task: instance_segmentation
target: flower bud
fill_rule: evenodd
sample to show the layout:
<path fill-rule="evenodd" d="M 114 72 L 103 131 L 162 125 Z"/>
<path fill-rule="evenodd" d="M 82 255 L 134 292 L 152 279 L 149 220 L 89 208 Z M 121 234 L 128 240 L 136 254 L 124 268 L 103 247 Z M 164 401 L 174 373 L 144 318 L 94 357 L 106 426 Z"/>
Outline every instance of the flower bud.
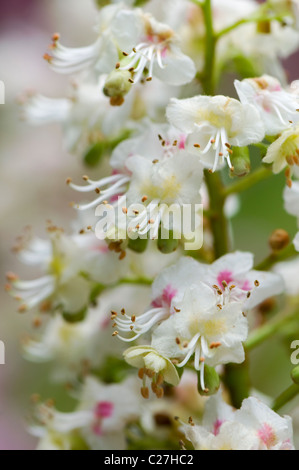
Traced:
<path fill-rule="evenodd" d="M 110 97 L 110 102 L 112 106 L 118 106 L 122 105 L 124 101 L 124 97 L 130 90 L 132 85 L 129 80 L 131 79 L 131 74 L 128 70 L 124 70 L 114 69 L 109 75 L 106 80 L 103 91 L 106 96 Z"/>
<path fill-rule="evenodd" d="M 128 246 L 128 248 L 137 253 L 142 253 L 146 250 L 148 243 L 148 238 L 139 238 L 139 237 L 135 239 L 129 239 Z"/>
<path fill-rule="evenodd" d="M 275 251 L 279 251 L 283 249 L 290 244 L 290 237 L 288 233 L 283 229 L 276 229 L 271 235 L 269 239 L 269 244 L 272 250 Z"/>
<path fill-rule="evenodd" d="M 299 385 L 299 365 L 297 366 L 293 369 L 291 373 L 291 377 L 294 383 L 298 385 Z"/>
<path fill-rule="evenodd" d="M 204 390 L 201 388 L 200 381 L 200 372 L 198 372 L 198 391 L 201 396 L 210 396 L 216 393 L 218 390 L 220 386 L 220 380 L 219 376 L 213 367 L 208 366 L 204 364 L 204 383 L 206 388 Z"/>
<path fill-rule="evenodd" d="M 174 239 L 174 234 L 172 230 L 168 231 L 168 235 L 166 239 L 165 234 L 165 229 L 163 229 L 163 239 L 162 236 L 162 230 L 160 227 L 159 231 L 158 242 L 158 248 L 161 252 L 165 254 L 169 254 L 173 252 L 178 248 L 179 240 L 175 238 Z"/>
<path fill-rule="evenodd" d="M 241 177 L 245 176 L 249 173 L 251 168 L 249 151 L 248 147 L 233 147 L 232 152 L 233 152 L 230 158 L 233 167 L 231 170 L 231 176 L 236 176 Z"/>
<path fill-rule="evenodd" d="M 257 33 L 264 34 L 271 34 L 271 22 L 268 20 L 264 21 L 259 21 L 257 24 Z"/>

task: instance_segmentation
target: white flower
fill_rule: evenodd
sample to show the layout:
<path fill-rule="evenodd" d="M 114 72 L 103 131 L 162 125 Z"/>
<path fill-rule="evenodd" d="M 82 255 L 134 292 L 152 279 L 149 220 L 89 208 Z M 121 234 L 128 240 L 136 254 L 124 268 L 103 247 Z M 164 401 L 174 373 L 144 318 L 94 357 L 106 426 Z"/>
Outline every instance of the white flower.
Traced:
<path fill-rule="evenodd" d="M 76 431 L 86 443 L 91 450 L 96 450 L 125 449 L 126 445 L 125 437 L 123 432 L 125 427 L 129 422 L 137 419 L 141 412 L 137 381 L 133 378 L 128 378 L 123 383 L 109 385 L 103 384 L 89 375 L 86 379 L 80 394 L 78 407 L 75 412 L 65 413 L 59 412 L 52 408 L 42 405 L 37 408 L 37 418 L 44 426 L 44 433 L 51 432 L 61 434 L 67 434 Z"/>
<path fill-rule="evenodd" d="M 148 13 L 143 13 L 141 9 L 131 10 L 121 6 L 112 5 L 102 9 L 99 18 L 99 24 L 98 28 L 99 36 L 95 43 L 86 47 L 70 49 L 62 46 L 59 40 L 59 35 L 54 35 L 51 55 L 47 54 L 44 56 L 54 70 L 61 73 L 73 73 L 84 70 L 91 70 L 96 74 L 111 72 L 116 64 L 119 71 L 127 70 L 131 72 L 132 78 L 128 80 L 135 84 L 143 77 L 150 81 L 154 76 L 171 85 L 182 85 L 188 83 L 194 78 L 196 71 L 193 61 L 179 50 L 178 39 L 175 33 L 169 26 L 158 22 Z M 124 52 L 123 59 L 118 62 L 118 58 L 120 50 Z"/>
<path fill-rule="evenodd" d="M 120 70 L 132 70 L 133 75 L 132 78 L 133 83 L 137 83 L 145 76 L 147 81 L 152 80 L 153 76 L 170 85 L 183 85 L 190 82 L 194 78 L 196 71 L 193 61 L 186 55 L 180 51 L 178 38 L 173 30 L 168 26 L 162 23 L 157 22 L 150 14 L 140 14 L 140 29 L 139 34 L 133 35 L 132 33 L 131 39 L 133 47 L 133 51 L 129 54 L 123 49 L 126 55 L 126 59 L 121 62 Z M 119 26 L 120 30 L 125 28 L 126 26 L 120 23 Z"/>
<path fill-rule="evenodd" d="M 246 79 L 242 81 L 235 80 L 235 87 L 242 103 L 246 104 L 250 103 L 258 110 L 265 126 L 265 131 L 267 135 L 276 135 L 292 125 L 290 124 L 299 122 L 298 101 L 294 95 L 284 90 L 277 79 L 268 75 L 264 75 L 258 78 Z"/>
<path fill-rule="evenodd" d="M 55 381 L 67 383 L 73 381 L 88 370 L 101 367 L 107 358 L 122 353 L 124 349 L 123 343 L 113 341 L 112 336 L 113 331 L 110 312 L 125 305 L 127 309 L 142 309 L 147 305 L 149 288 L 140 286 L 122 285 L 102 293 L 98 300 L 98 306 L 90 308 L 86 316 L 81 322 L 75 323 L 66 322 L 59 314 L 48 319 L 45 326 L 41 325 L 42 331 L 38 331 L 33 338 L 27 336 L 23 343 L 24 354 L 27 360 L 43 363 L 52 362 L 51 377 Z"/>
<path fill-rule="evenodd" d="M 285 286 L 285 290 L 286 294 L 295 297 L 299 295 L 299 280 L 298 276 L 299 264 L 299 259 L 297 256 L 295 259 L 290 261 L 278 263 L 273 268 L 274 272 L 279 274 L 283 278 Z M 299 251 L 299 238 L 298 233 L 294 241 L 295 246 L 297 251 Z"/>
<path fill-rule="evenodd" d="M 34 280 L 26 281 L 21 280 L 15 275 L 9 273 L 7 289 L 21 304 L 19 308 L 21 312 L 37 307 L 42 311 L 47 310 L 61 309 L 67 313 L 79 313 L 87 307 L 91 290 L 93 286 L 92 281 L 107 285 L 114 282 L 124 275 L 128 267 L 127 263 L 119 260 L 118 255 L 110 251 L 105 242 L 97 239 L 93 233 L 84 233 L 80 235 L 67 235 L 57 227 L 49 226 L 49 239 L 45 240 L 35 237 L 30 234 L 22 239 L 16 249 L 18 256 L 23 263 L 33 266 L 38 266 L 45 275 Z"/>
<path fill-rule="evenodd" d="M 182 100 L 172 99 L 170 104 L 167 109 L 167 117 L 171 124 L 175 126 L 183 132 L 189 135 L 187 142 L 189 151 L 197 154 L 206 167 L 213 168 L 213 172 L 220 167 L 226 159 L 230 167 L 232 167 L 230 157 L 232 153 L 231 146 L 235 146 L 240 147 L 261 141 L 264 136 L 264 128 L 258 113 L 256 109 L 250 104 L 243 105 L 238 100 L 223 96 L 195 96 L 195 97 Z"/>
<path fill-rule="evenodd" d="M 182 227 L 181 218 L 175 217 L 170 221 L 169 212 L 173 206 L 177 213 L 184 204 L 189 204 L 196 209 L 196 204 L 201 204 L 200 188 L 203 176 L 203 169 L 195 156 L 189 154 L 185 149 L 185 136 L 166 125 L 149 125 L 145 128 L 145 132 L 135 138 L 125 140 L 114 151 L 111 160 L 111 165 L 115 169 L 112 176 L 95 181 L 86 178 L 87 186 L 77 186 L 69 181 L 70 186 L 74 189 L 81 192 L 91 192 L 95 191 L 100 195 L 90 203 L 76 206 L 79 210 L 84 210 L 97 206 L 105 201 L 109 202 L 112 207 L 121 209 L 128 219 L 128 230 L 139 235 L 145 235 L 149 232 L 152 239 L 156 239 L 161 225 L 167 230 L 172 230 L 179 236 L 185 231 Z M 195 226 L 199 225 L 201 221 L 200 217 L 195 213 Z"/>
<path fill-rule="evenodd" d="M 152 389 L 158 398 L 162 398 L 164 392 L 161 386 L 164 381 L 175 386 L 179 384 L 180 379 L 175 367 L 169 359 L 161 354 L 151 346 L 137 346 L 127 349 L 124 353 L 124 357 L 127 363 L 139 369 L 138 376 L 143 381 L 143 385 L 141 389 L 141 393 L 144 398 L 148 398 L 149 394 L 149 391 L 146 385 L 147 376 L 152 381 Z"/>
<path fill-rule="evenodd" d="M 253 270 L 254 262 L 254 258 L 252 254 L 248 252 L 242 252 L 238 251 L 223 256 L 210 265 L 202 265 L 203 273 L 200 280 L 211 287 L 214 286 L 218 289 L 223 292 L 223 298 L 227 296 L 230 300 L 243 301 L 243 307 L 245 310 L 252 309 L 269 297 L 281 294 L 284 289 L 284 285 L 280 276 L 276 274 Z"/>
<path fill-rule="evenodd" d="M 152 288 L 152 297 L 151 308 L 147 309 L 142 315 L 129 315 L 122 311 L 122 316 L 118 315 L 115 320 L 118 332 L 133 333 L 134 335 L 128 338 L 117 335 L 121 340 L 128 342 L 135 340 L 153 328 L 162 321 L 166 319 L 175 312 L 175 306 L 176 300 L 182 297 L 185 289 L 198 277 L 199 265 L 196 261 L 191 258 L 186 257 L 182 257 L 173 265 L 162 270 L 153 283 Z"/>
<path fill-rule="evenodd" d="M 248 330 L 247 321 L 242 312 L 242 302 L 221 302 L 214 290 L 201 282 L 186 289 L 182 300 L 176 302 L 176 312 L 155 329 L 152 336 L 152 346 L 166 357 L 179 360 L 178 367 L 184 367 L 194 354 L 194 368 L 200 372 L 200 383 L 203 390 L 205 390 L 204 375 L 204 363 L 212 367 L 230 362 L 240 363 L 244 361 L 244 352 L 242 343 L 247 338 Z"/>
<path fill-rule="evenodd" d="M 97 84 L 89 83 L 74 84 L 70 98 L 55 99 L 46 97 L 42 95 L 34 95 L 29 98 L 25 104 L 23 110 L 23 116 L 31 125 L 38 125 L 52 123 L 58 123 L 62 125 L 66 148 L 70 151 L 74 151 L 78 152 L 85 151 L 92 144 L 108 138 L 112 139 L 117 136 L 124 127 L 124 123 L 128 118 L 132 108 L 132 101 L 133 95 L 120 107 L 111 106 L 108 98 L 104 95 L 103 90 L 106 76 L 102 76 Z"/>
<path fill-rule="evenodd" d="M 296 216 L 298 220 L 299 218 L 299 181 L 293 181 L 291 187 L 286 186 L 286 187 L 283 194 L 285 211 L 286 210 L 290 215 Z"/>
<path fill-rule="evenodd" d="M 267 153 L 263 160 L 266 163 L 273 163 L 273 172 L 278 173 L 284 169 L 288 165 L 292 167 L 295 165 L 299 166 L 299 126 L 297 125 L 286 130 L 281 134 L 279 138 L 274 141 L 268 148 Z"/>
<path fill-rule="evenodd" d="M 192 444 L 196 450 L 294 450 L 293 442 L 291 419 L 287 416 L 281 417 L 274 412 L 258 399 L 251 397 L 243 401 L 241 409 L 236 411 L 231 407 L 222 401 L 220 393 L 210 398 L 207 403 L 203 419 L 202 426 L 191 424 L 183 424 L 182 431 L 186 437 Z"/>

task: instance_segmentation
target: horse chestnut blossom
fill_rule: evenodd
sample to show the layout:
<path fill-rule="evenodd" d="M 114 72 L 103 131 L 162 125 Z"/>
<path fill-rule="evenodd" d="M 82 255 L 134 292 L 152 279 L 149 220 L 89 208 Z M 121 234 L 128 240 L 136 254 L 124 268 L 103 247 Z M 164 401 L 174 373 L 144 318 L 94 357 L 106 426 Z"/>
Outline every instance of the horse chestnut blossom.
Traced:
<path fill-rule="evenodd" d="M 193 446 L 196 450 L 294 450 L 293 437 L 291 418 L 287 416 L 281 417 L 273 411 L 266 405 L 257 398 L 251 397 L 244 400 L 240 410 L 235 410 L 223 401 L 220 393 L 219 393 L 207 401 L 204 413 L 202 425 L 196 425 L 191 418 L 189 424 L 183 424 L 181 428 L 187 440 L 191 442 Z"/>
<path fill-rule="evenodd" d="M 114 208 L 120 208 L 130 221 L 131 231 L 141 235 L 149 233 L 152 239 L 157 239 L 160 225 L 168 229 L 175 231 L 180 235 L 182 231 L 181 224 L 174 221 L 169 221 L 169 213 L 167 209 L 175 205 L 180 208 L 186 203 L 194 207 L 201 202 L 200 188 L 203 176 L 203 169 L 195 156 L 188 154 L 185 148 L 185 136 L 168 126 L 150 125 L 145 131 L 135 137 L 123 141 L 114 151 L 110 163 L 114 170 L 111 176 L 98 180 L 91 180 L 86 177 L 87 186 L 74 185 L 70 179 L 68 185 L 79 192 L 95 192 L 99 195 L 91 203 L 76 205 L 77 209 L 84 210 L 95 207 L 106 201 Z M 195 223 L 200 224 L 200 220 L 198 216 Z"/>
<path fill-rule="evenodd" d="M 67 95 L 52 99 L 37 91 L 23 100 L 21 115 L 31 125 L 59 123 L 67 151 L 77 154 L 76 165 L 84 165 L 82 184 L 69 177 L 65 180 L 76 200 L 68 205 L 78 219 L 62 229 L 47 221 L 48 238 L 34 237 L 29 228 L 13 250 L 28 270 L 30 266 L 41 273 L 26 281 L 8 271 L 5 289 L 20 302 L 19 313 L 31 310 L 21 325 L 29 330 L 22 342 L 22 354 L 29 361 L 46 365 L 30 389 L 37 387 L 28 424 L 29 432 L 38 438 L 38 450 L 105 450 L 178 449 L 213 450 L 293 450 L 298 439 L 295 420 L 281 414 L 299 393 L 298 366 L 286 374 L 294 357 L 289 350 L 298 340 L 298 301 L 299 203 L 299 80 L 290 83 L 281 61 L 299 48 L 298 1 L 264 0 L 94 0 L 97 11 L 94 43 L 81 47 L 66 47 L 56 32 L 45 58 L 51 70 L 66 76 Z M 54 404 L 54 398 L 38 398 L 42 382 L 42 396 L 64 386 L 63 403 Z M 286 183 L 277 175 L 285 170 Z M 75 30 L 82 30 L 79 17 Z M 80 36 L 90 37 L 85 29 Z"/>
<path fill-rule="evenodd" d="M 259 112 L 265 127 L 265 131 L 266 135 L 276 135 L 290 127 L 291 125 L 299 122 L 298 103 L 298 96 L 284 90 L 279 81 L 276 78 L 266 75 L 259 77 L 250 79 L 246 79 L 242 81 L 235 80 L 235 87 L 242 104 L 251 104 L 255 106 Z"/>
<path fill-rule="evenodd" d="M 222 167 L 225 160 L 232 169 L 231 156 L 233 153 L 232 146 L 242 147 L 254 143 L 260 142 L 263 138 L 265 134 L 263 125 L 260 116 L 252 104 L 242 104 L 235 99 L 223 96 L 216 96 L 212 97 L 204 96 L 195 96 L 195 97 L 182 100 L 172 99 L 170 104 L 167 109 L 167 117 L 170 123 L 188 135 L 187 145 L 189 150 L 198 155 L 198 157 L 203 164 L 214 171 Z"/>

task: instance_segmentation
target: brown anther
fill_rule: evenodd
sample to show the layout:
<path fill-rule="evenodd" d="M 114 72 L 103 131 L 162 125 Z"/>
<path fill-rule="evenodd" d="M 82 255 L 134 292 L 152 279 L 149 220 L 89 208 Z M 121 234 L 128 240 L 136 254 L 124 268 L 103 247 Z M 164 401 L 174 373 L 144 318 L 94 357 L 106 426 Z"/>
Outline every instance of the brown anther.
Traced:
<path fill-rule="evenodd" d="M 295 165 L 294 164 L 293 158 L 291 156 L 287 156 L 286 159 L 287 163 L 291 166 Z"/>
<path fill-rule="evenodd" d="M 27 310 L 27 306 L 25 304 L 21 304 L 23 305 L 19 306 L 18 311 L 19 313 L 23 313 Z"/>
<path fill-rule="evenodd" d="M 142 380 L 144 377 L 144 368 L 140 368 L 138 371 L 138 377 Z"/>
<path fill-rule="evenodd" d="M 289 188 L 293 187 L 292 186 L 292 180 L 291 179 L 287 179 L 286 183 Z"/>
<path fill-rule="evenodd" d="M 59 40 L 60 38 L 60 34 L 58 33 L 54 33 L 52 37 L 52 41 L 55 42 Z"/>
<path fill-rule="evenodd" d="M 141 394 L 144 399 L 148 399 L 149 397 L 149 391 L 148 387 L 142 387 L 140 391 L 141 391 Z"/>
<path fill-rule="evenodd" d="M 288 233 L 288 232 L 283 229 L 276 229 L 271 235 L 269 239 L 269 244 L 272 250 L 275 251 L 280 251 L 290 244 L 290 237 Z"/>
<path fill-rule="evenodd" d="M 251 294 L 251 291 L 248 291 L 247 294 L 247 298 L 250 298 Z"/>
<path fill-rule="evenodd" d="M 72 180 L 69 176 L 66 180 L 66 184 L 69 185 L 72 181 Z"/>
<path fill-rule="evenodd" d="M 177 345 L 180 345 L 181 343 L 180 339 L 181 338 L 177 337 L 175 339 Z"/>
<path fill-rule="evenodd" d="M 134 80 L 131 78 L 129 78 L 128 81 L 132 84 L 134 84 Z"/>
<path fill-rule="evenodd" d="M 286 170 L 285 169 L 285 174 L 286 178 L 290 178 L 291 174 L 291 170 L 288 166 Z"/>
<path fill-rule="evenodd" d="M 231 285 L 229 288 L 230 291 L 236 288 L 236 286 L 235 285 Z"/>
<path fill-rule="evenodd" d="M 221 289 L 220 288 L 217 292 L 217 293 L 220 297 L 223 293 Z"/>
<path fill-rule="evenodd" d="M 154 222 L 154 219 L 151 219 L 147 222 L 150 224 L 154 224 L 155 220 Z"/>
<path fill-rule="evenodd" d="M 232 146 L 228 143 L 225 143 L 225 145 L 229 150 L 231 147 Z"/>
<path fill-rule="evenodd" d="M 217 304 L 218 309 L 221 310 L 223 309 L 221 308 L 223 308 L 221 304 Z"/>
<path fill-rule="evenodd" d="M 100 188 L 95 188 L 95 192 L 98 194 L 100 194 L 101 191 Z"/>
<path fill-rule="evenodd" d="M 135 68 L 134 70 L 134 67 L 132 67 L 129 69 L 129 73 L 130 71 L 131 73 L 134 72 Z"/>
<path fill-rule="evenodd" d="M 137 51 L 135 47 L 132 48 L 132 49 L 135 54 Z"/>
<path fill-rule="evenodd" d="M 128 213 L 128 209 L 125 207 L 123 207 L 122 210 L 123 213 L 126 214 Z"/>
<path fill-rule="evenodd" d="M 15 274 L 11 272 L 7 272 L 9 273 L 6 273 L 6 277 L 7 281 L 13 282 L 18 280 L 18 276 Z"/>
<path fill-rule="evenodd" d="M 89 177 L 87 175 L 83 175 L 82 178 L 84 181 L 88 181 Z"/>
<path fill-rule="evenodd" d="M 160 373 L 159 372 L 156 382 L 158 386 L 162 385 L 163 381 L 164 383 L 164 378 L 162 374 Z"/>
<path fill-rule="evenodd" d="M 254 284 L 257 288 L 260 284 L 258 280 L 255 280 L 254 283 Z"/>
<path fill-rule="evenodd" d="M 158 387 L 156 383 L 157 382 L 152 382 L 151 384 L 151 388 L 154 394 L 155 393 L 156 395 Z"/>
<path fill-rule="evenodd" d="M 146 80 L 147 81 L 149 82 L 152 81 L 152 77 L 147 77 Z"/>
<path fill-rule="evenodd" d="M 47 53 L 46 52 L 43 56 L 43 57 L 46 61 L 51 62 L 52 58 L 52 56 Z"/>
<path fill-rule="evenodd" d="M 120 68 L 120 62 L 117 62 L 115 68 L 118 69 Z"/>
<path fill-rule="evenodd" d="M 133 332 L 134 327 L 132 324 L 130 327 L 131 332 L 132 330 Z"/>
<path fill-rule="evenodd" d="M 42 320 L 38 317 L 34 319 L 32 323 L 33 327 L 35 328 L 39 328 L 41 326 L 42 322 Z"/>
<path fill-rule="evenodd" d="M 156 392 L 155 392 L 158 399 L 159 399 L 163 398 L 164 394 L 164 389 L 161 387 L 157 387 Z"/>
<path fill-rule="evenodd" d="M 215 284 L 216 285 L 211 286 L 215 289 L 218 290 L 220 290 L 219 286 Z"/>
<path fill-rule="evenodd" d="M 223 155 L 222 151 L 221 153 L 220 151 L 219 156 L 222 157 Z"/>
<path fill-rule="evenodd" d="M 117 323 L 115 321 L 112 325 L 113 328 L 117 326 Z"/>
<path fill-rule="evenodd" d="M 228 152 L 231 156 L 233 154 L 233 150 L 229 149 L 228 148 Z"/>
<path fill-rule="evenodd" d="M 182 346 L 184 347 L 182 348 L 187 348 L 189 344 L 187 341 L 185 341 Z"/>
<path fill-rule="evenodd" d="M 200 357 L 199 361 L 200 359 L 200 362 L 204 363 L 205 362 L 205 358 L 203 356 L 201 357 Z"/>
<path fill-rule="evenodd" d="M 154 164 L 158 163 L 160 161 L 157 159 L 155 159 L 151 162 Z"/>
<path fill-rule="evenodd" d="M 121 310 L 121 314 L 124 315 L 125 315 L 125 310 L 123 307 Z"/>
<path fill-rule="evenodd" d="M 118 335 L 118 332 L 116 331 L 112 333 L 113 338 L 114 337 Z"/>
<path fill-rule="evenodd" d="M 86 230 L 90 230 L 88 231 L 92 230 L 92 225 L 91 227 L 90 225 L 86 227 L 88 229 Z"/>
<path fill-rule="evenodd" d="M 200 144 L 196 143 L 194 145 L 195 148 L 200 148 Z"/>
<path fill-rule="evenodd" d="M 245 318 L 247 317 L 247 313 L 243 311 L 242 314 Z"/>
<path fill-rule="evenodd" d="M 225 288 L 229 287 L 228 286 L 227 282 L 224 280 L 222 282 L 222 286 Z"/>
<path fill-rule="evenodd" d="M 177 146 L 178 142 L 179 141 L 175 140 L 172 145 L 175 146 Z"/>
<path fill-rule="evenodd" d="M 142 200 L 143 203 L 147 201 L 148 200 L 148 196 L 144 195 L 141 200 Z"/>
<path fill-rule="evenodd" d="M 134 315 L 131 316 L 131 321 L 134 322 L 136 321 L 136 316 Z"/>
<path fill-rule="evenodd" d="M 79 235 L 80 233 L 81 235 L 85 233 L 85 231 L 86 230 L 82 229 L 79 231 Z"/>
<path fill-rule="evenodd" d="M 145 369 L 145 372 L 147 376 L 151 379 L 155 376 L 155 372 L 153 370 L 149 369 Z"/>
<path fill-rule="evenodd" d="M 158 133 L 158 138 L 161 142 L 163 139 L 163 137 L 159 134 Z"/>
<path fill-rule="evenodd" d="M 213 144 L 216 142 L 215 139 L 211 139 L 210 141 L 212 145 Z"/>
<path fill-rule="evenodd" d="M 192 426 L 196 425 L 194 424 L 192 416 L 191 415 L 188 419 L 188 423 Z"/>
<path fill-rule="evenodd" d="M 299 165 L 299 158 L 296 154 L 295 156 L 294 154 L 293 159 L 296 165 Z"/>
<path fill-rule="evenodd" d="M 221 342 L 212 342 L 209 347 L 211 348 L 209 349 L 214 349 L 219 347 L 221 346 Z"/>
<path fill-rule="evenodd" d="M 181 310 L 175 307 L 174 308 L 175 312 L 177 313 L 181 312 Z"/>
<path fill-rule="evenodd" d="M 165 146 L 166 145 L 166 141 L 164 139 L 161 144 L 163 146 Z"/>
<path fill-rule="evenodd" d="M 126 58 L 129 54 L 123 51 L 122 53 Z"/>
<path fill-rule="evenodd" d="M 139 213 L 139 211 L 135 209 L 132 211 L 135 215 L 138 215 Z"/>
<path fill-rule="evenodd" d="M 122 250 L 119 256 L 119 260 L 123 260 L 126 256 L 126 251 L 124 250 Z"/>

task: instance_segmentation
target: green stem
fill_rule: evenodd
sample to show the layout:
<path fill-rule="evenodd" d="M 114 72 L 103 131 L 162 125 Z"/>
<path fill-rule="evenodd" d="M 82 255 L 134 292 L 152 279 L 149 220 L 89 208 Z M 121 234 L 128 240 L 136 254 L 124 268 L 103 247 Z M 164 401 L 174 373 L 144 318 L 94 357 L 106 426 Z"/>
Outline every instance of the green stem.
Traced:
<path fill-rule="evenodd" d="M 224 189 L 224 197 L 228 197 L 229 195 L 239 193 L 244 191 L 250 188 L 259 182 L 265 180 L 273 175 L 270 167 L 261 166 L 256 170 L 251 173 L 245 177 L 243 177 L 230 185 Z"/>
<path fill-rule="evenodd" d="M 239 27 L 245 24 L 252 23 L 259 23 L 275 21 L 283 21 L 283 17 L 279 15 L 272 16 L 262 15 L 260 16 L 255 16 L 241 19 L 229 26 L 223 29 L 216 34 L 216 40 L 217 40 Z"/>
<path fill-rule="evenodd" d="M 215 79 L 214 75 L 215 55 L 215 51 L 216 41 L 214 33 L 213 24 L 213 20 L 211 0 L 205 0 L 201 5 L 203 13 L 205 25 L 206 32 L 205 57 L 205 63 L 204 72 L 201 79 L 204 92 L 208 95 L 213 95 L 215 90 Z"/>
<path fill-rule="evenodd" d="M 293 243 L 291 243 L 281 251 L 272 252 L 266 259 L 265 258 L 262 262 L 255 266 L 255 269 L 261 271 L 265 271 L 270 269 L 278 262 L 280 262 L 286 260 L 295 256 L 299 254 L 298 253 L 295 249 Z"/>
<path fill-rule="evenodd" d="M 225 198 L 223 197 L 224 189 L 220 174 L 219 172 L 211 173 L 207 170 L 205 172 L 205 179 L 209 195 L 210 207 L 211 214 L 210 221 L 214 239 L 214 251 L 216 259 L 226 254 L 229 250 L 229 233 L 227 221 L 224 212 L 224 208 Z"/>
<path fill-rule="evenodd" d="M 274 400 L 272 407 L 273 411 L 277 412 L 279 410 L 299 394 L 299 386 L 296 384 L 292 384 L 280 395 Z"/>
<path fill-rule="evenodd" d="M 280 315 L 276 318 L 268 323 L 257 329 L 252 332 L 245 343 L 245 347 L 246 351 L 250 351 L 265 341 L 273 336 L 278 332 L 290 322 L 299 316 L 299 312 L 297 310 L 287 315 L 286 314 Z"/>
<path fill-rule="evenodd" d="M 125 284 L 142 285 L 147 285 L 151 286 L 153 281 L 151 279 L 145 278 L 140 277 L 140 278 L 133 279 L 135 278 L 124 278 L 119 281 L 118 281 L 117 285 L 121 284 Z"/>

